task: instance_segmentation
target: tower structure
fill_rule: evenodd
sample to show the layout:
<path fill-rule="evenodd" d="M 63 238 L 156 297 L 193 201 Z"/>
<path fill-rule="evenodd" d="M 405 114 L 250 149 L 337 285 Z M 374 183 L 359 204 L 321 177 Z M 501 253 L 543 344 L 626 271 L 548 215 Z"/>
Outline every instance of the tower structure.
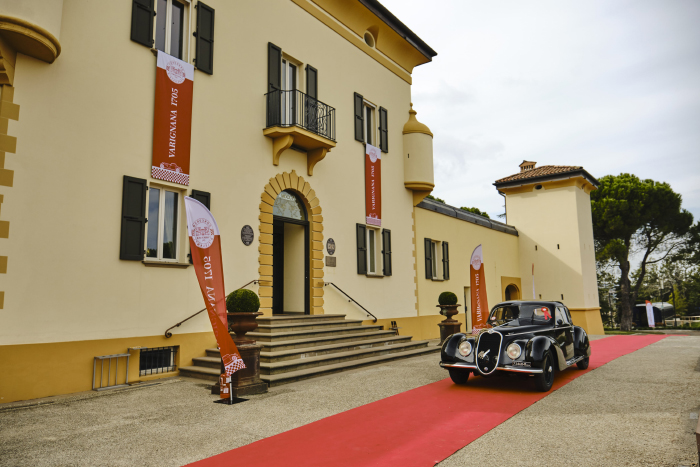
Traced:
<path fill-rule="evenodd" d="M 575 323 L 584 326 L 592 334 L 603 334 L 598 295 L 590 195 L 599 182 L 580 166 L 546 166 L 536 167 L 536 161 L 523 161 L 520 165 L 520 172 L 496 181 L 494 185 L 505 198 L 507 222 L 517 228 L 519 235 L 519 259 L 523 290 L 521 296 L 525 299 L 559 300 L 565 303 L 570 310 Z"/>

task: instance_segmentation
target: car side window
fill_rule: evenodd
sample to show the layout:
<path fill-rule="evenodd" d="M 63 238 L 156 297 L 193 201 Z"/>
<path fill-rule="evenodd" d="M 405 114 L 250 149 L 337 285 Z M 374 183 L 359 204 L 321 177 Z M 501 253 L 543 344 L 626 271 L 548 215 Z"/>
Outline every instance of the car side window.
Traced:
<path fill-rule="evenodd" d="M 561 319 L 563 324 L 571 324 L 566 312 L 565 311 L 562 307 L 556 307 L 555 314 L 555 318 L 557 323 L 559 323 L 560 318 Z"/>

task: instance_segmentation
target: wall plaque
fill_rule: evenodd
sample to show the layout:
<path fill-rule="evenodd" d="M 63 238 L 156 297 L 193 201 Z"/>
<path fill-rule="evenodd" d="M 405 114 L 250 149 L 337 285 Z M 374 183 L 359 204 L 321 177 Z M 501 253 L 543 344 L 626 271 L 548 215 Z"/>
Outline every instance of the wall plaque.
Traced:
<path fill-rule="evenodd" d="M 325 257 L 326 261 L 326 266 L 329 267 L 336 267 L 336 257 L 327 256 Z"/>
<path fill-rule="evenodd" d="M 241 239 L 244 244 L 244 245 L 248 246 L 253 242 L 254 238 L 254 232 L 251 226 L 247 225 L 244 225 L 241 231 Z"/>
<path fill-rule="evenodd" d="M 335 253 L 336 247 L 335 243 L 332 237 L 327 240 L 327 251 L 329 255 L 333 255 Z"/>

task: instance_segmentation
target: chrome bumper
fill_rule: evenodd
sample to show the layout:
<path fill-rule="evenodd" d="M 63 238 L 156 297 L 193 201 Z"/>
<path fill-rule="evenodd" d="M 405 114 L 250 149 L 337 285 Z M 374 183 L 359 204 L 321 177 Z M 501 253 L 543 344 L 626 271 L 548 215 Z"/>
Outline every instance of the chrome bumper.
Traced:
<path fill-rule="evenodd" d="M 543 373 L 543 370 L 539 368 L 517 367 L 507 365 L 505 366 L 499 366 L 495 369 L 498 371 L 504 371 L 520 373 L 533 374 L 539 374 Z M 477 366 L 469 364 L 463 363 L 446 363 L 440 362 L 440 366 L 445 369 L 452 368 L 462 369 L 469 370 L 477 370 Z"/>

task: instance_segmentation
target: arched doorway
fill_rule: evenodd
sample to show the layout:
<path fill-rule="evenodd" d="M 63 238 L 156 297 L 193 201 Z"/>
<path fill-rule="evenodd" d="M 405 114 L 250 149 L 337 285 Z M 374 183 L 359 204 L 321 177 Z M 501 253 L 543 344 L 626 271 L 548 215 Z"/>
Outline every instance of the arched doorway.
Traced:
<path fill-rule="evenodd" d="M 506 301 L 515 300 L 520 300 L 520 292 L 517 286 L 513 284 L 510 284 L 506 287 L 505 292 L 505 299 Z"/>
<path fill-rule="evenodd" d="M 272 309 L 273 315 L 286 314 L 309 314 L 310 308 L 309 291 L 309 250 L 310 240 L 309 223 L 307 209 L 300 197 L 293 190 L 283 190 L 276 196 L 273 207 L 273 266 Z"/>

